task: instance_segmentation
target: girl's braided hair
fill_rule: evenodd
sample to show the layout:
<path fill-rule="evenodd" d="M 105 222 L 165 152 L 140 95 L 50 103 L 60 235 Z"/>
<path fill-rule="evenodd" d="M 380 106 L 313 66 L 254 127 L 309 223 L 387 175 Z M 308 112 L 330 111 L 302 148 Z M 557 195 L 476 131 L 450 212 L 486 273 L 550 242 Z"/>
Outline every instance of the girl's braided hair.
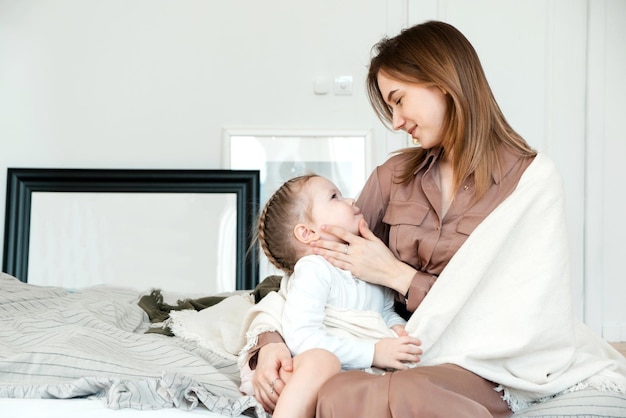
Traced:
<path fill-rule="evenodd" d="M 293 229 L 296 224 L 310 218 L 311 213 L 310 201 L 302 191 L 306 184 L 311 178 L 320 176 L 314 174 L 308 174 L 292 178 L 284 183 L 268 200 L 258 219 L 258 233 L 257 238 L 268 260 L 276 267 L 289 274 L 293 273 L 294 266 L 301 256 L 297 242 L 294 238 Z"/>

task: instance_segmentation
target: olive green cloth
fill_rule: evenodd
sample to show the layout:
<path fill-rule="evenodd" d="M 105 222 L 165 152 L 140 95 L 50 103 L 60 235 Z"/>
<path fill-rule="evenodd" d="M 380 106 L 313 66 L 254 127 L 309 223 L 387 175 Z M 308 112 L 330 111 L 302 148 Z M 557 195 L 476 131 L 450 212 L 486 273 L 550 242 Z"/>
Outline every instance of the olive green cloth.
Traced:
<path fill-rule="evenodd" d="M 153 289 L 150 293 L 141 297 L 137 304 L 147 313 L 151 323 L 162 323 L 168 319 L 171 311 L 190 310 L 194 310 L 198 311 L 214 305 L 224 300 L 227 296 L 223 295 L 215 295 L 198 298 L 178 300 L 176 305 L 171 305 L 164 302 L 160 289 Z M 250 292 L 254 296 L 255 304 L 272 291 L 278 291 L 282 277 L 278 275 L 272 275 L 267 277 L 262 281 Z M 148 328 L 147 333 L 157 333 L 169 336 L 175 336 L 168 327 L 155 327 Z"/>

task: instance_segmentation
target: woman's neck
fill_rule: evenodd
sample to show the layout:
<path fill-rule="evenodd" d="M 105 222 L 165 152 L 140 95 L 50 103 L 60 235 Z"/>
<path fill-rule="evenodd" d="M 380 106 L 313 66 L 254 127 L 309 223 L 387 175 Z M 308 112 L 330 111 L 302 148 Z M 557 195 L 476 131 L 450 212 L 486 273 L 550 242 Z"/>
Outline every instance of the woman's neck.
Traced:
<path fill-rule="evenodd" d="M 441 211 L 441 218 L 445 217 L 446 214 L 452 203 L 454 197 L 453 184 L 454 173 L 451 159 L 448 157 L 441 160 L 439 164 L 439 184 L 441 192 L 441 200 L 442 204 Z"/>

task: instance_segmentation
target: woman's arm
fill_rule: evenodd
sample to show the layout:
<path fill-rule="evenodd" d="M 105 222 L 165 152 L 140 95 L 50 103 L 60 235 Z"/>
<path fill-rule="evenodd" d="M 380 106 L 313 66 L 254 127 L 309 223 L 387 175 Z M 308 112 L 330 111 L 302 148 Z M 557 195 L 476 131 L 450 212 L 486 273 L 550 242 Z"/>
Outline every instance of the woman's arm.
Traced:
<path fill-rule="evenodd" d="M 284 302 L 284 296 L 280 290 L 276 292 L 270 292 L 249 310 L 244 321 L 245 325 L 247 344 L 240 354 L 241 360 L 247 362 L 251 370 L 255 370 L 250 379 L 251 388 L 246 388 L 248 393 L 252 389 L 252 393 L 266 411 L 270 412 L 274 409 L 279 396 L 284 387 L 284 383 L 280 379 L 282 371 L 291 372 L 293 366 L 290 352 L 283 340 L 281 333 L 282 310 Z"/>
<path fill-rule="evenodd" d="M 271 413 L 274 409 L 279 396 L 284 388 L 285 384 L 279 377 L 279 370 L 282 369 L 288 372 L 293 371 L 293 364 L 291 354 L 289 350 L 278 332 L 267 332 L 258 335 L 258 342 L 256 350 L 249 360 L 249 364 L 251 368 L 256 370 L 253 376 L 252 383 L 254 390 L 254 396 L 261 404 L 265 410 Z"/>
<path fill-rule="evenodd" d="M 426 273 L 417 270 L 412 280 L 408 291 L 404 294 L 406 307 L 407 311 L 414 312 L 421 303 L 437 279 L 437 276 Z"/>

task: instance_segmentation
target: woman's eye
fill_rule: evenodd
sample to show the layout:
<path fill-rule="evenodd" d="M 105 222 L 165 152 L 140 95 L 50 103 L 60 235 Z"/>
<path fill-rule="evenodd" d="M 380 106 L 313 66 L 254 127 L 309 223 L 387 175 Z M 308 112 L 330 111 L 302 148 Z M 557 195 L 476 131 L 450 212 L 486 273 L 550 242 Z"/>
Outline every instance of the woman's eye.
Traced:
<path fill-rule="evenodd" d="M 402 98 L 398 98 L 395 102 L 396 105 L 400 105 L 401 103 Z"/>
<path fill-rule="evenodd" d="M 331 199 L 335 199 L 339 196 L 338 195 L 337 193 L 333 193 L 331 197 Z"/>

